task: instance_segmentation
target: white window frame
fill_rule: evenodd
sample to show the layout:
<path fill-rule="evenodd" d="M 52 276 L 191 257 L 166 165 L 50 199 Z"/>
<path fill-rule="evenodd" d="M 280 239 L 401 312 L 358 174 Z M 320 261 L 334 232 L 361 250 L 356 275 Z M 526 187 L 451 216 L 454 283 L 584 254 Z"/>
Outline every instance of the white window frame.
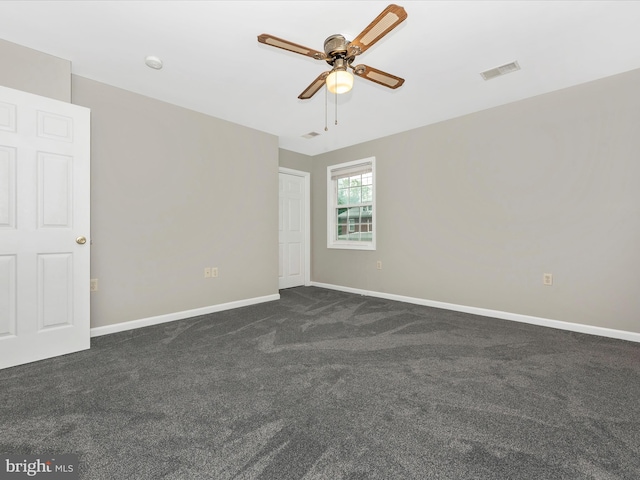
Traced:
<path fill-rule="evenodd" d="M 341 164 L 331 165 L 327 167 L 327 248 L 340 249 L 363 250 L 376 250 L 376 233 L 377 229 L 376 214 L 376 178 L 375 157 L 370 157 L 364 159 L 346 162 Z M 372 200 L 371 204 L 372 212 L 371 223 L 372 233 L 372 237 L 371 241 L 363 241 L 341 240 L 337 239 L 337 229 L 336 208 L 344 208 L 337 205 L 338 197 L 338 183 L 337 178 L 333 178 L 337 172 L 341 170 L 346 171 L 350 170 L 357 171 L 359 166 L 370 168 L 372 173 Z M 358 204 L 361 206 L 369 205 L 368 201 L 366 204 Z"/>

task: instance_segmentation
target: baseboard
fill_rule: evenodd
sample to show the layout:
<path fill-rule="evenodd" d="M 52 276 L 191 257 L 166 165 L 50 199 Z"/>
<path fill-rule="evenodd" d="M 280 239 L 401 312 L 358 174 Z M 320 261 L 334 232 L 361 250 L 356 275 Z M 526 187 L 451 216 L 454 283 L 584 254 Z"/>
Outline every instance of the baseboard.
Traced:
<path fill-rule="evenodd" d="M 405 296 L 365 290 L 317 282 L 311 282 L 312 286 L 368 296 L 432 307 L 490 317 L 547 327 L 624 340 L 640 343 L 640 333 L 631 332 L 549 319 L 482 308 L 472 307 Z"/>
<path fill-rule="evenodd" d="M 162 315 L 119 323 L 113 325 L 91 328 L 91 337 L 95 337 L 135 329 L 174 321 L 237 308 L 281 299 L 279 294 L 258 297 L 226 303 L 205 307 Z"/>

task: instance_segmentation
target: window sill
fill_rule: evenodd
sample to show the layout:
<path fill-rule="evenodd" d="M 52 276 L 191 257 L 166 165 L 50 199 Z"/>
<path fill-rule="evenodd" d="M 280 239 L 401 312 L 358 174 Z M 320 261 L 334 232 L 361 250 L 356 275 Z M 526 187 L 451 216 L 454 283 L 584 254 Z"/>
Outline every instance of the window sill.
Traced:
<path fill-rule="evenodd" d="M 332 249 L 362 250 L 375 251 L 376 249 L 374 244 L 368 243 L 352 243 L 354 242 L 346 243 L 339 243 L 331 243 L 327 245 L 327 248 Z"/>

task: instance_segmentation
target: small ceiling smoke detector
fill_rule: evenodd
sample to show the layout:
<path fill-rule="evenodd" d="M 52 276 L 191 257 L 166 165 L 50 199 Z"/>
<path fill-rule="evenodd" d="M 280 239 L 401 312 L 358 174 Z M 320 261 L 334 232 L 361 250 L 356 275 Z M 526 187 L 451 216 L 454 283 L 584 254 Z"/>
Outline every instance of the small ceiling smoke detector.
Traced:
<path fill-rule="evenodd" d="M 163 63 L 161 59 L 159 57 L 155 56 L 147 56 L 145 59 L 145 64 L 149 67 L 153 69 L 159 70 L 163 68 Z"/>
<path fill-rule="evenodd" d="M 320 133 L 314 132 L 310 132 L 301 136 L 304 138 L 309 139 L 310 139 L 320 135 Z"/>
<path fill-rule="evenodd" d="M 517 61 L 516 61 L 494 68 L 488 70 L 480 73 L 484 80 L 488 80 L 510 73 L 520 70 L 520 67 Z"/>

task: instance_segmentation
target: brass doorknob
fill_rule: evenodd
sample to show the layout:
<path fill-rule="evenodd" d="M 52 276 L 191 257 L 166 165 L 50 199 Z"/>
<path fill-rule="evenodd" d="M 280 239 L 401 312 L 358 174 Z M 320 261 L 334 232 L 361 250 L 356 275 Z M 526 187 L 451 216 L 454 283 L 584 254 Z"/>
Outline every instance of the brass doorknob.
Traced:
<path fill-rule="evenodd" d="M 82 245 L 86 243 L 86 238 L 84 236 L 80 236 L 76 238 L 76 243 Z"/>

